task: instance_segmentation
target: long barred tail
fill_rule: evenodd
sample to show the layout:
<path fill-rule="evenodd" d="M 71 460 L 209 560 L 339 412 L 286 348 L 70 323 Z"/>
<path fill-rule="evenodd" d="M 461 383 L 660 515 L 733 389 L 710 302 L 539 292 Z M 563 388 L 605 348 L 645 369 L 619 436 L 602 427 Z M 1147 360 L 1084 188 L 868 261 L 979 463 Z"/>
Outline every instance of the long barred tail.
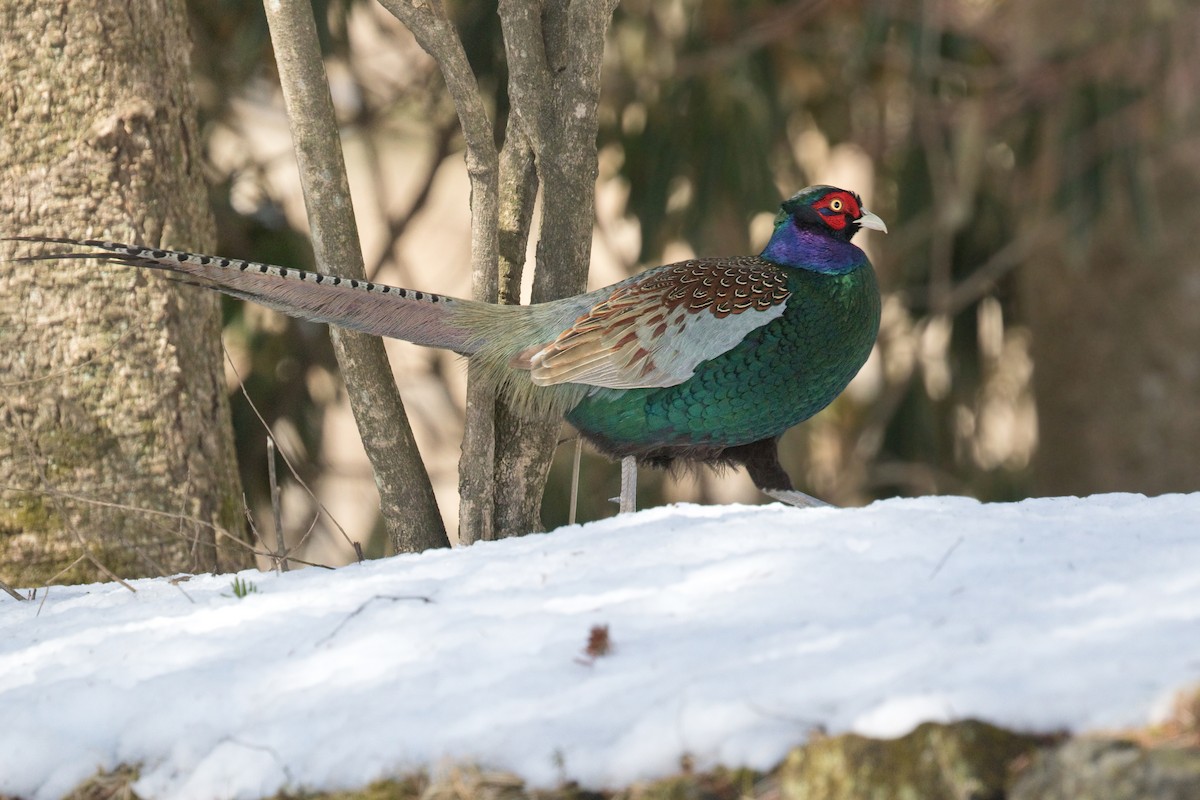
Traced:
<path fill-rule="evenodd" d="M 14 263 L 87 258 L 189 276 L 189 282 L 263 305 L 297 317 L 375 335 L 405 340 L 421 345 L 444 348 L 469 356 L 479 348 L 478 337 L 458 318 L 458 311 L 483 304 L 430 293 L 255 262 L 102 241 L 52 237 L 11 237 L 6 240 L 93 248 L 99 252 L 73 250 L 63 253 L 44 253 L 11 259 Z M 472 308 L 477 317 L 481 310 Z"/>

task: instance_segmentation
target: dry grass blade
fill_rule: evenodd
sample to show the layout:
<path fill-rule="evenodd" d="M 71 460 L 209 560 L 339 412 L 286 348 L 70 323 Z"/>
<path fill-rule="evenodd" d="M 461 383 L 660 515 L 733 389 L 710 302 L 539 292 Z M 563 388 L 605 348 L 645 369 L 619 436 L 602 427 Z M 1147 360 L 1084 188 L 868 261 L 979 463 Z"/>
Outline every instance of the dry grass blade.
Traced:
<path fill-rule="evenodd" d="M 18 601 L 24 601 L 27 599 L 2 580 L 0 580 L 0 590 L 2 590 Z"/>
<path fill-rule="evenodd" d="M 320 509 L 341 534 L 345 540 L 355 551 L 360 561 L 363 560 L 361 547 L 351 539 L 342 526 L 329 511 L 299 474 L 285 452 L 280 449 L 279 453 L 292 476 L 310 497 L 316 507 Z M 270 436 L 272 431 L 245 388 L 245 383 L 227 349 L 223 349 L 226 359 L 238 382 L 240 391 L 263 428 Z"/>
<path fill-rule="evenodd" d="M 268 472 L 273 519 L 276 539 L 276 555 L 274 560 L 277 571 L 288 571 L 287 550 L 284 538 L 282 518 L 280 490 L 277 479 L 275 463 L 275 455 L 276 451 L 274 437 L 268 433 L 267 440 L 267 454 Z"/>
<path fill-rule="evenodd" d="M 0 492 L 15 492 L 41 494 L 50 497 L 55 497 L 124 511 L 157 516 L 173 520 L 191 522 L 209 529 L 219 538 L 225 539 L 257 556 L 270 559 L 274 555 L 271 551 L 258 549 L 216 524 L 184 514 L 145 508 L 107 501 L 63 491 L 17 486 L 0 485 Z M 289 556 L 290 561 L 308 566 L 319 567 L 325 569 L 335 569 L 331 566 Z"/>

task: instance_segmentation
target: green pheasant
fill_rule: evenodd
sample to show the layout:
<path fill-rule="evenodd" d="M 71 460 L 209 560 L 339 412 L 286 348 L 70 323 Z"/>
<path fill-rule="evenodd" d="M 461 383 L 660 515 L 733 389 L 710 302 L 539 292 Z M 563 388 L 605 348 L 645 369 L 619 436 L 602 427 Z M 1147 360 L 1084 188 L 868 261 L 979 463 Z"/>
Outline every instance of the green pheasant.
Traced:
<path fill-rule="evenodd" d="M 187 275 L 190 281 L 303 318 L 458 352 L 483 365 L 485 374 L 522 410 L 560 413 L 593 445 L 607 455 L 663 467 L 678 461 L 745 466 L 757 487 L 773 497 L 804 506 L 814 501 L 794 489 L 777 456 L 777 441 L 784 431 L 826 407 L 842 391 L 868 358 L 879 328 L 880 300 L 874 271 L 863 251 L 850 241 L 861 227 L 887 231 L 854 193 L 826 185 L 806 188 L 783 203 L 770 240 L 759 256 L 696 259 L 654 268 L 614 285 L 577 296 L 530 306 L 494 305 L 265 264 L 101 241 L 40 238 L 27 240 L 89 247 L 103 251 L 37 255 L 23 260 L 89 257 Z"/>

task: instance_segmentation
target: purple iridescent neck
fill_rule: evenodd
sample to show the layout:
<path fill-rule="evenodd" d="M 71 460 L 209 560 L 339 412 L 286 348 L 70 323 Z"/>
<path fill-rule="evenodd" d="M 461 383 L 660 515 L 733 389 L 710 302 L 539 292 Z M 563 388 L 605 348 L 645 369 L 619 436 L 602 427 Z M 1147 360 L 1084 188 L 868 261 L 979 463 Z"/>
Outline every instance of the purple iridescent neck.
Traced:
<path fill-rule="evenodd" d="M 777 227 L 768 243 L 761 253 L 761 257 L 778 264 L 825 274 L 845 274 L 867 263 L 866 253 L 852 243 L 806 227 L 798 227 L 791 219 Z"/>

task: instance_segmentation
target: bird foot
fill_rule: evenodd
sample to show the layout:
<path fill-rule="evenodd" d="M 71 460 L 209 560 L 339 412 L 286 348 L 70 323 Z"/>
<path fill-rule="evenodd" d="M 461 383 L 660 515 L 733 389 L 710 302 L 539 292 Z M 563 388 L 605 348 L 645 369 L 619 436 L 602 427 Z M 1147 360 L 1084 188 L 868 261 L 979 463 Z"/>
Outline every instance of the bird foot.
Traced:
<path fill-rule="evenodd" d="M 802 492 L 795 490 L 769 489 L 760 489 L 764 494 L 783 503 L 800 508 L 825 507 L 835 507 L 830 504 Z"/>

